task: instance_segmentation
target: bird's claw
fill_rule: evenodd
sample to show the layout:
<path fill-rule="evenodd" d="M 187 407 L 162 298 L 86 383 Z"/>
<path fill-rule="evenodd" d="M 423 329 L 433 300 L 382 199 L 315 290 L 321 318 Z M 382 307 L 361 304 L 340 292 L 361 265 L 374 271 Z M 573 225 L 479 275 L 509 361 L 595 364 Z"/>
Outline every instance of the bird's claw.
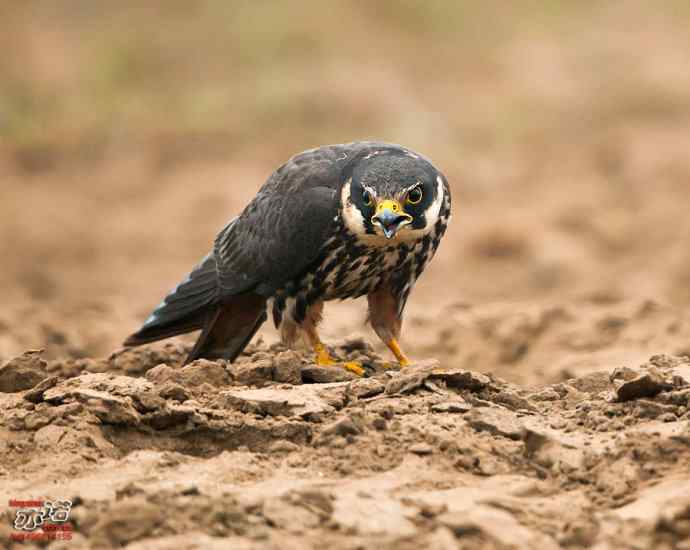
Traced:
<path fill-rule="evenodd" d="M 360 377 L 370 377 L 375 371 L 374 367 L 369 364 L 351 361 L 340 364 L 343 368 L 355 374 Z"/>

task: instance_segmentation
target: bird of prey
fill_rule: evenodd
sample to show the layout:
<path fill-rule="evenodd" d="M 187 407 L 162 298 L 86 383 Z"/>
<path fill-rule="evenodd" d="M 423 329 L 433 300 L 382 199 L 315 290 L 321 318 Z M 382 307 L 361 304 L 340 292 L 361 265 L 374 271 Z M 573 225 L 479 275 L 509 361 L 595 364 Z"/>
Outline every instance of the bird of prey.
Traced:
<path fill-rule="evenodd" d="M 436 251 L 450 219 L 451 198 L 446 178 L 427 158 L 402 146 L 377 142 L 357 142 L 324 146 L 297 154 L 273 173 L 238 217 L 233 218 L 217 235 L 211 252 L 167 295 L 137 332 L 124 341 L 126 346 L 134 346 L 201 329 L 201 333 L 186 362 L 199 358 L 235 360 L 270 314 L 284 342 L 292 345 L 301 334 L 313 349 L 317 365 L 336 364 L 316 332 L 325 301 L 368 296 L 370 325 L 403 367 L 410 362 L 399 346 L 403 310 L 411 290 Z M 362 365 L 348 362 L 343 366 L 359 375 L 366 373 Z"/>

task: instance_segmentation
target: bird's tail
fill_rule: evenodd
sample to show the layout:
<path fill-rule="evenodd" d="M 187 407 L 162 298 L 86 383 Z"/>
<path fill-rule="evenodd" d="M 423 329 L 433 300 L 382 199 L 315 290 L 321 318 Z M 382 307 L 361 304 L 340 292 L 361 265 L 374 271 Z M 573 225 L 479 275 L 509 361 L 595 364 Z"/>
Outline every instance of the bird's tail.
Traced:
<path fill-rule="evenodd" d="M 257 331 L 267 318 L 266 305 L 266 298 L 252 292 L 248 292 L 228 298 L 206 318 L 202 332 L 184 364 L 186 364 L 198 358 L 215 359 L 226 359 L 232 362 L 241 353 Z"/>
<path fill-rule="evenodd" d="M 125 346 L 135 346 L 163 339 L 203 328 L 206 321 L 215 311 L 217 304 L 217 285 L 216 262 L 211 252 L 192 271 L 185 280 L 172 290 L 156 308 L 138 331 L 127 338 L 124 343 Z"/>
<path fill-rule="evenodd" d="M 201 329 L 201 334 L 184 364 L 198 358 L 224 358 L 233 361 L 243 350 L 266 318 L 266 299 L 252 292 L 240 294 L 220 300 L 218 293 L 216 262 L 212 252 L 204 258 L 194 269 L 189 276 L 170 292 L 144 323 L 140 330 L 128 337 L 124 342 L 124 346 L 136 346 Z"/>

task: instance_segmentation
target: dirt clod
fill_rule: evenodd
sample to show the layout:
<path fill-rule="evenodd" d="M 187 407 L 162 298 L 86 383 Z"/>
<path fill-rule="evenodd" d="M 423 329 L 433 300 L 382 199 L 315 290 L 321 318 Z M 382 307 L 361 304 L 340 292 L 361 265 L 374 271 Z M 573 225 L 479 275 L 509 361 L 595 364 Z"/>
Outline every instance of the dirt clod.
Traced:
<path fill-rule="evenodd" d="M 667 382 L 657 370 L 651 368 L 646 372 L 642 373 L 628 379 L 623 380 L 616 389 L 616 400 L 622 402 L 647 397 L 653 397 L 663 391 L 671 389 L 673 385 Z"/>
<path fill-rule="evenodd" d="M 30 389 L 43 380 L 46 376 L 46 369 L 47 363 L 41 358 L 42 350 L 30 350 L 0 366 L 0 392 L 10 393 Z"/>
<path fill-rule="evenodd" d="M 522 438 L 524 429 L 522 424 L 514 413 L 503 408 L 485 407 L 478 407 L 471 410 L 462 417 L 477 431 L 486 431 L 492 434 L 518 440 Z"/>
<path fill-rule="evenodd" d="M 457 540 L 500 548 L 544 548 L 592 546 L 629 531 L 628 517 L 644 520 L 643 540 L 653 546 L 657 540 L 680 540 L 687 535 L 687 514 L 665 493 L 682 495 L 690 482 L 686 467 L 690 438 L 687 419 L 690 389 L 681 379 L 686 360 L 667 359 L 662 363 L 587 375 L 561 383 L 524 390 L 499 378 L 433 362 L 394 371 L 379 370 L 371 377 L 340 380 L 343 369 L 311 366 L 305 353 L 278 351 L 279 360 L 259 345 L 237 365 L 203 360 L 183 368 L 168 359 L 138 375 L 77 370 L 65 379 L 52 375 L 34 388 L 0 398 L 0 451 L 10 475 L 0 490 L 0 499 L 20 490 L 21 479 L 44 466 L 46 451 L 59 452 L 62 461 L 52 461 L 50 492 L 75 496 L 87 505 L 73 510 L 77 535 L 106 549 L 127 544 L 147 549 L 150 537 L 177 545 L 191 528 L 202 537 L 221 537 L 241 548 L 269 541 L 283 548 L 285 536 L 317 540 L 346 533 L 348 537 L 404 537 L 450 549 Z M 310 369 L 339 373 L 334 383 L 296 383 Z M 650 489 L 671 471 L 676 478 L 672 489 L 656 493 Z M 623 391 L 624 401 L 610 399 L 611 383 Z M 277 375 L 277 363 L 287 375 Z"/>

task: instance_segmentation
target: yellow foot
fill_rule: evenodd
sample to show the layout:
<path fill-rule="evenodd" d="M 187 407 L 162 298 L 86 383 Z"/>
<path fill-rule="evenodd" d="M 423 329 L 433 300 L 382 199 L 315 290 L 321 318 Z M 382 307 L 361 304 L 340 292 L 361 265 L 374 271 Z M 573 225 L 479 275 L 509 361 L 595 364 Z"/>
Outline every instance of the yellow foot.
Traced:
<path fill-rule="evenodd" d="M 322 344 L 317 344 L 314 349 L 316 354 L 315 361 L 318 366 L 339 366 L 361 377 L 365 375 L 367 372 L 364 366 L 358 362 L 350 362 L 340 363 L 331 357 L 326 347 Z"/>
<path fill-rule="evenodd" d="M 331 366 L 337 363 L 330 355 L 326 347 L 322 344 L 317 344 L 314 349 L 316 356 L 315 360 L 317 365 L 322 366 Z"/>
<path fill-rule="evenodd" d="M 361 363 L 357 362 L 348 362 L 340 364 L 343 368 L 361 377 L 366 376 L 367 372 L 365 368 Z"/>

